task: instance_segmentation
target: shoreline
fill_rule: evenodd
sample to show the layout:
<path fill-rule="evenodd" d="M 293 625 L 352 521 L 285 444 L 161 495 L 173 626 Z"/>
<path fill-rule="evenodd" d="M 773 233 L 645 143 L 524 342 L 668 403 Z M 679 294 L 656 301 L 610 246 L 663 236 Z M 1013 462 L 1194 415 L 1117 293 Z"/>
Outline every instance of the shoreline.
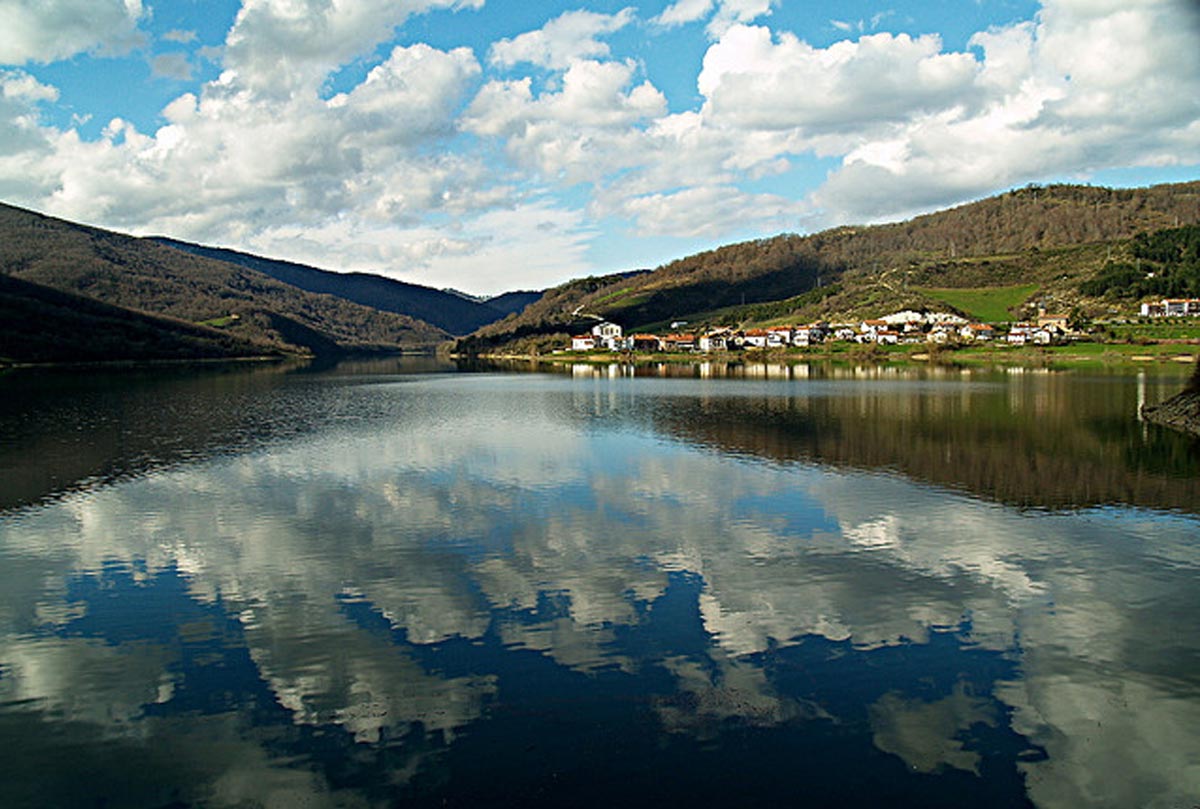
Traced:
<path fill-rule="evenodd" d="M 815 361 L 876 364 L 905 363 L 970 367 L 985 365 L 1039 367 L 1088 367 L 1095 366 L 1182 368 L 1200 365 L 1200 345 L 1175 343 L 1139 345 L 1135 344 L 1078 343 L 1060 346 L 987 346 L 952 349 L 938 348 L 931 351 L 928 345 L 879 348 L 848 347 L 843 350 L 800 348 L 722 352 L 617 352 L 604 351 L 576 352 L 565 351 L 551 354 L 485 353 L 470 356 L 451 353 L 451 359 L 560 364 L 608 364 L 615 363 L 637 365 L 721 362 L 736 364 L 759 364 L 770 363 L 797 364 Z"/>

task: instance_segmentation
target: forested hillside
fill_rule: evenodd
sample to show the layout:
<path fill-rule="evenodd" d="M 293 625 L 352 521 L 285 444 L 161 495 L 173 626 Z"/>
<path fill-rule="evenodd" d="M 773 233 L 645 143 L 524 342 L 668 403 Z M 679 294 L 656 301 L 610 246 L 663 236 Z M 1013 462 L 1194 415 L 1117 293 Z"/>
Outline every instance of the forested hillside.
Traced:
<path fill-rule="evenodd" d="M 228 262 L 260 272 L 286 284 L 311 292 L 326 294 L 381 310 L 409 316 L 433 325 L 453 335 L 465 335 L 510 313 L 512 309 L 492 306 L 490 302 L 477 302 L 455 294 L 432 288 L 398 281 L 374 274 L 333 272 L 295 263 L 256 256 L 232 250 L 204 246 L 161 237 L 155 239 L 158 243 L 197 255 Z"/>
<path fill-rule="evenodd" d="M 373 309 L 338 298 L 306 292 L 245 267 L 192 255 L 151 241 L 67 222 L 9 206 L 0 205 L 0 273 L 115 305 L 191 323 L 206 324 L 222 328 L 235 339 L 256 345 L 258 352 L 323 353 L 429 348 L 449 336 L 443 331 L 413 318 Z"/>
<path fill-rule="evenodd" d="M 1079 286 L 1130 255 L 1130 241 L 1138 234 L 1200 223 L 1200 181 L 1138 189 L 1114 189 L 1086 186 L 1032 186 L 897 224 L 838 228 L 808 236 L 791 234 L 726 246 L 684 258 L 644 274 L 583 279 L 554 289 L 522 313 L 486 327 L 460 344 L 460 351 L 482 351 L 520 339 L 535 341 L 539 335 L 560 334 L 583 325 L 589 316 L 609 318 L 628 328 L 657 327 L 676 320 L 734 323 L 782 318 L 851 317 L 905 306 L 940 307 L 937 289 L 1020 285 L 1060 306 L 1077 305 L 1085 297 Z"/>
<path fill-rule="evenodd" d="M 239 339 L 225 331 L 144 314 L 0 274 L 0 319 L 5 324 L 0 333 L 0 362 L 17 363 L 129 361 L 173 359 L 211 359 L 256 356 L 271 352 L 258 345 Z"/>

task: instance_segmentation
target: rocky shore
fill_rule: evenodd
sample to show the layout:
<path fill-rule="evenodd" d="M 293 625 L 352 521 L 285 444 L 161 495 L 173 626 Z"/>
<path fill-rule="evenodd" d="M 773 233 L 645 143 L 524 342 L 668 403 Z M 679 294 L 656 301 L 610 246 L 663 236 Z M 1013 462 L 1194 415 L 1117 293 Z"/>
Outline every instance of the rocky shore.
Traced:
<path fill-rule="evenodd" d="M 1200 436 L 1200 364 L 1188 384 L 1182 392 L 1158 405 L 1144 407 L 1142 413 L 1147 420 L 1156 424 Z"/>

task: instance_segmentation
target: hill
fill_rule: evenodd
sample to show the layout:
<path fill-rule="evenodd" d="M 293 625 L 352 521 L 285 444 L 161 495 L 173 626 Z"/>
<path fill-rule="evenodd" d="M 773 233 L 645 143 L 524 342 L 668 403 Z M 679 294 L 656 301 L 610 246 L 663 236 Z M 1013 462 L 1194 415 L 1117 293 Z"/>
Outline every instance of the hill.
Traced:
<path fill-rule="evenodd" d="M 1081 306 L 1103 312 L 1108 303 L 1080 292 L 1080 285 L 1130 255 L 1130 241 L 1136 234 L 1200 222 L 1200 181 L 1138 189 L 1113 189 L 1076 185 L 1032 186 L 896 224 L 838 228 L 807 236 L 788 234 L 721 247 L 672 262 L 648 273 L 582 279 L 555 288 L 520 314 L 483 328 L 458 345 L 466 353 L 519 343 L 534 350 L 597 318 L 611 319 L 628 329 L 662 328 L 671 321 L 741 324 L 817 318 L 848 319 L 903 308 L 955 308 L 946 291 L 1024 290 L 1016 302 L 1004 298 L 1002 310 L 1014 314 L 1035 298 L 1057 308 Z"/>
<path fill-rule="evenodd" d="M 378 310 L 335 297 L 304 291 L 249 268 L 188 253 L 151 241 L 68 222 L 7 205 L 0 205 L 0 273 L 105 303 L 186 322 L 220 328 L 236 340 L 252 345 L 256 353 L 322 354 L 431 348 L 449 336 L 443 330 L 406 316 Z"/>
<path fill-rule="evenodd" d="M 0 332 L 0 362 L 40 363 L 47 362 L 137 361 L 172 359 L 207 359 L 245 357 L 264 354 L 261 347 L 217 329 L 148 315 L 0 274 L 0 320 L 5 326 Z"/>
<path fill-rule="evenodd" d="M 311 292 L 330 295 L 359 304 L 421 320 L 454 335 L 464 335 L 502 318 L 513 310 L 506 305 L 497 307 L 489 300 L 481 302 L 460 294 L 404 282 L 369 273 L 339 273 L 290 262 L 262 257 L 227 249 L 204 246 L 156 236 L 153 241 L 196 255 L 228 262 L 260 272 L 286 284 Z"/>
<path fill-rule="evenodd" d="M 545 294 L 541 291 L 512 291 L 489 298 L 485 301 L 487 306 L 500 313 L 500 318 L 523 311 L 526 307 L 540 299 Z"/>

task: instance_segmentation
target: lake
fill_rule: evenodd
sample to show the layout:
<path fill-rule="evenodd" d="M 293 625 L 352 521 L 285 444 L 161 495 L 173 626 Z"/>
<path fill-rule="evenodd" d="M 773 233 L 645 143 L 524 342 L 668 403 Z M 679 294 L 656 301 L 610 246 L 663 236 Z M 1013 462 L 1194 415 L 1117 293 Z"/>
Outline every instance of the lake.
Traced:
<path fill-rule="evenodd" d="M 263 365 L 113 372 L 19 372 L 0 378 L 0 807 L 462 806 L 1191 807 L 1200 801 L 1200 442 L 1139 421 L 1138 404 L 1165 400 L 1183 385 L 1185 371 L 1083 372 L 812 365 L 570 366 L 536 371 L 462 370 L 431 360 L 393 360 L 333 366 Z"/>

